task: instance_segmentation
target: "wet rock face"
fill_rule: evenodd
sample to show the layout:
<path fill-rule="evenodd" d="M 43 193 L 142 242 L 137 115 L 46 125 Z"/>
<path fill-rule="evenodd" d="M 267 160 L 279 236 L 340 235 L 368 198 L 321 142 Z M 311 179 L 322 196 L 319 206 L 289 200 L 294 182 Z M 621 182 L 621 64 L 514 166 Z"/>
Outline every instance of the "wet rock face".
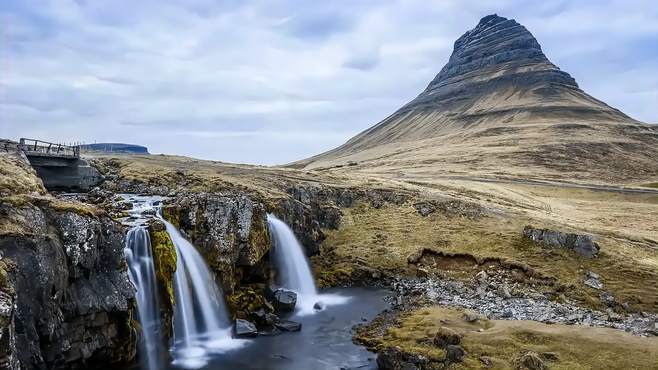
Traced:
<path fill-rule="evenodd" d="M 80 368 L 83 364 L 128 362 L 135 356 L 135 336 L 129 322 L 134 293 L 134 289 L 128 278 L 123 257 L 124 233 L 120 226 L 106 217 L 95 217 L 69 212 L 56 212 L 27 205 L 13 210 L 18 214 L 31 214 L 35 216 L 32 223 L 27 224 L 34 232 L 0 236 L 0 248 L 4 260 L 10 261 L 13 267 L 7 275 L 15 291 L 15 305 L 13 311 L 1 310 L 2 321 L 9 324 L 7 331 L 11 336 L 2 339 L 15 343 L 15 348 L 21 349 L 15 354 L 22 368 Z"/>
<path fill-rule="evenodd" d="M 586 258 L 597 258 L 600 248 L 597 243 L 594 242 L 591 236 L 578 234 L 568 233 L 546 229 L 537 229 L 529 225 L 523 229 L 523 235 L 534 242 L 548 248 L 564 248 L 569 249 Z"/>
<path fill-rule="evenodd" d="M 224 290 L 228 294 L 232 293 L 237 283 L 242 277 L 243 270 L 256 266 L 268 252 L 270 244 L 265 208 L 261 203 L 256 202 L 246 195 L 242 194 L 218 194 L 201 193 L 197 194 L 183 194 L 164 207 L 164 216 L 187 235 L 191 241 L 202 253 L 217 277 L 221 279 Z"/>

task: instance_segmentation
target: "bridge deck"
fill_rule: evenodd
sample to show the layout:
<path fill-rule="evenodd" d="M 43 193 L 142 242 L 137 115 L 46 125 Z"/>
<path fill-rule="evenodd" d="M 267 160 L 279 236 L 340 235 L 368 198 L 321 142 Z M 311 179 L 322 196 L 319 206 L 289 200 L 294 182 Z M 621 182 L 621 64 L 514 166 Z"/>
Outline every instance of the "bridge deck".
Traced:
<path fill-rule="evenodd" d="M 80 146 L 71 146 L 47 142 L 34 139 L 20 138 L 19 148 L 28 156 L 37 157 L 44 157 L 68 159 L 78 159 L 80 156 Z"/>

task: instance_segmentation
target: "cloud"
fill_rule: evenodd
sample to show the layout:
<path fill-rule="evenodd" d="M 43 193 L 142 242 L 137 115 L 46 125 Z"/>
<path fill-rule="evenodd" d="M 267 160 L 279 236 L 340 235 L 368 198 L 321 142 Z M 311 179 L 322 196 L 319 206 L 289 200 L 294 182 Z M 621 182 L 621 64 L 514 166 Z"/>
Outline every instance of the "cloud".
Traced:
<path fill-rule="evenodd" d="M 133 1 L 41 0 L 38 7 L 26 0 L 0 1 L 0 44 L 0 136 L 14 138 L 26 136 L 58 141 L 92 141 L 133 142 L 148 146 L 152 152 L 166 152 L 219 160 L 268 164 L 284 163 L 309 156 L 343 143 L 352 135 L 378 122 L 421 92 L 449 58 L 454 40 L 491 12 L 517 19 L 535 34 L 550 59 L 575 77 L 585 90 L 638 119 L 658 123 L 658 52 L 653 48 L 658 32 L 658 11 L 651 1 L 553 1 L 530 5 L 522 0 L 499 0 L 495 2 L 402 0 L 384 2 L 373 0 L 317 2 L 298 0 L 273 1 L 155 0 Z"/>

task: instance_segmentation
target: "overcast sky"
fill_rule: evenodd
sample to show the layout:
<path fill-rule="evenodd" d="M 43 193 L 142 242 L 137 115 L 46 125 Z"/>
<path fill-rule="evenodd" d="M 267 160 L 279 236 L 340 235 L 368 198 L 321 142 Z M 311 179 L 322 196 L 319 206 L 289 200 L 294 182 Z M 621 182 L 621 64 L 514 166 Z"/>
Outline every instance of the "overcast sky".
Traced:
<path fill-rule="evenodd" d="M 278 164 L 300 159 L 334 147 L 382 119 L 421 92 L 449 58 L 454 41 L 487 14 L 495 13 L 521 22 L 536 36 L 550 60 L 574 76 L 584 90 L 635 118 L 647 122 L 658 123 L 658 7 L 654 1 L 448 1 L 407 0 L 393 1 L 289 1 L 133 0 L 107 1 L 85 0 L 0 0 L 0 138 L 34 137 L 54 141 L 123 142 L 147 145 L 152 153 L 168 153 L 240 163 Z"/>

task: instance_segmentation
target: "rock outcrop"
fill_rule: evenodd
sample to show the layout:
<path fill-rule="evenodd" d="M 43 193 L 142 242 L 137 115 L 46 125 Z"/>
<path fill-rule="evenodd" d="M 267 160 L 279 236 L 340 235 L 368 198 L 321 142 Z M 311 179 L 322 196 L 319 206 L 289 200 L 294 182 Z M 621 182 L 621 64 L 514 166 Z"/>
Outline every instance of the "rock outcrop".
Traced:
<path fill-rule="evenodd" d="M 190 193 L 179 196 L 171 203 L 164 204 L 163 212 L 165 217 L 187 235 L 192 243 L 201 251 L 210 267 L 221 282 L 225 293 L 231 294 L 244 274 L 251 269 L 256 269 L 269 249 L 270 243 L 265 208 L 262 203 L 257 202 L 245 194 L 232 193 L 218 194 L 202 193 L 194 194 Z"/>
<path fill-rule="evenodd" d="M 594 242 L 591 236 L 587 235 L 568 233 L 546 229 L 538 229 L 529 225 L 525 227 L 524 226 L 523 235 L 534 242 L 548 248 L 563 248 L 571 250 L 586 258 L 597 258 L 600 248 L 597 243 Z"/>
<path fill-rule="evenodd" d="M 23 229 L 12 228 L 20 232 L 0 234 L 0 249 L 4 266 L 10 266 L 4 274 L 2 294 L 0 300 L 8 304 L 13 300 L 14 304 L 0 311 L 3 333 L 2 340 L 9 344 L 8 350 L 3 347 L 2 362 L 12 369 L 19 362 L 22 369 L 43 368 L 72 368 L 102 364 L 129 362 L 135 355 L 135 332 L 131 323 L 134 289 L 128 278 L 123 252 L 125 234 L 121 226 L 105 216 L 96 216 L 70 211 L 58 211 L 48 208 L 40 208 L 28 203 L 22 206 L 0 203 L 1 229 L 10 229 L 6 223 L 21 222 Z"/>

